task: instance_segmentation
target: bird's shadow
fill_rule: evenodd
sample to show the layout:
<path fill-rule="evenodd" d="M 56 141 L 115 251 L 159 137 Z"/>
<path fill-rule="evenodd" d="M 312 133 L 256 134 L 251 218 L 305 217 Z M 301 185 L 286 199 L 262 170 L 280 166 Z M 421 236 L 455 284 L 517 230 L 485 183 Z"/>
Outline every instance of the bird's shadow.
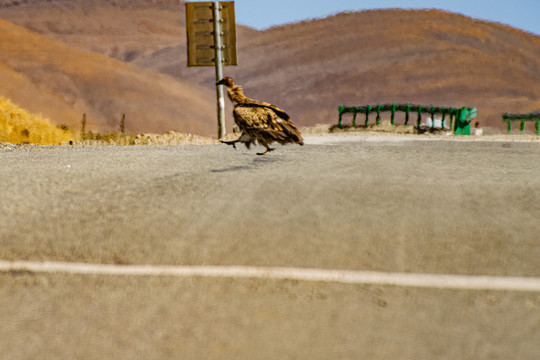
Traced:
<path fill-rule="evenodd" d="M 210 172 L 215 173 L 236 172 L 235 171 L 247 170 L 251 168 L 251 166 L 241 165 L 243 166 L 234 166 L 226 168 L 220 169 L 214 169 L 210 170 Z"/>
<path fill-rule="evenodd" d="M 235 171 L 252 170 L 256 168 L 265 164 L 273 163 L 281 161 L 278 157 L 263 156 L 259 156 L 255 158 L 249 163 L 244 165 L 237 165 L 224 168 L 220 169 L 213 169 L 209 171 L 214 173 L 237 172 Z"/>

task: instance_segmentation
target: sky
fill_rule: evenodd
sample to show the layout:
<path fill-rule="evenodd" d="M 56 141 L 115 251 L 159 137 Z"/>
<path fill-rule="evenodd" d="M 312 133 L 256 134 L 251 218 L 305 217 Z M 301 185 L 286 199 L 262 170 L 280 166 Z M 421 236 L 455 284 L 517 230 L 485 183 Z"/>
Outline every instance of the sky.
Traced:
<path fill-rule="evenodd" d="M 235 14 L 237 24 L 247 25 L 256 29 L 262 30 L 271 26 L 300 21 L 306 19 L 321 18 L 344 11 L 356 11 L 368 9 L 393 8 L 414 8 L 418 9 L 433 8 L 445 10 L 462 14 L 475 18 L 503 23 L 535 34 L 540 36 L 540 0 L 407 0 L 235 0 Z"/>

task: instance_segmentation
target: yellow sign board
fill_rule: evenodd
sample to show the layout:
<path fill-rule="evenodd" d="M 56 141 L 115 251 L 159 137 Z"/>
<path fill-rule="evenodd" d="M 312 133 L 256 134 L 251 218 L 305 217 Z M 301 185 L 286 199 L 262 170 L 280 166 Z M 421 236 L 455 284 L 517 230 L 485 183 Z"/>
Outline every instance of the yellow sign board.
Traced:
<path fill-rule="evenodd" d="M 215 66 L 215 50 L 214 29 L 213 2 L 186 2 L 186 22 L 187 36 L 188 66 Z M 220 23 L 223 65 L 237 65 L 235 16 L 234 9 L 234 1 L 223 1 L 219 3 Z"/>

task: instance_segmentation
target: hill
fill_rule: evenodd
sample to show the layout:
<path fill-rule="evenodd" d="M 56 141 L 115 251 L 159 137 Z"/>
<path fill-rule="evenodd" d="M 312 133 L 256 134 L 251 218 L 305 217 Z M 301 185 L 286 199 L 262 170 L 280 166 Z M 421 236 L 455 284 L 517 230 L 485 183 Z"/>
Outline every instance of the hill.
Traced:
<path fill-rule="evenodd" d="M 337 105 L 359 105 L 383 103 L 408 103 L 478 107 L 481 124 L 504 128 L 500 115 L 504 112 L 527 112 L 540 109 L 540 37 L 499 24 L 477 20 L 461 15 L 433 10 L 418 11 L 406 10 L 382 10 L 339 14 L 328 18 L 276 27 L 241 38 L 238 68 L 226 68 L 226 73 L 236 78 L 244 87 L 248 96 L 276 103 L 288 110 L 293 118 L 301 125 L 337 122 Z M 163 70 L 178 78 L 194 78 L 199 83 L 206 83 L 210 77 L 200 70 L 194 75 L 179 64 Z M 170 65 L 183 52 L 181 46 L 168 54 Z"/>
<path fill-rule="evenodd" d="M 178 12 L 183 8 L 178 1 L 170 0 L 135 0 L 131 1 L 121 0 L 108 1 L 104 0 L 46 0 L 0 0 L 0 17 L 31 30 L 65 42 L 73 46 L 100 53 L 121 60 L 130 61 L 142 54 L 149 54 L 165 47 L 178 44 L 178 39 L 185 39 L 184 17 Z"/>
<path fill-rule="evenodd" d="M 75 129 L 79 130 L 82 114 L 87 112 L 88 120 L 87 129 L 108 130 L 117 129 L 122 112 L 126 114 L 126 131 L 137 132 L 141 131 L 158 132 L 169 130 L 178 130 L 212 136 L 215 132 L 215 116 L 214 93 L 194 84 L 177 80 L 149 69 L 142 69 L 100 54 L 68 46 L 64 43 L 19 27 L 4 20 L 0 20 L 0 75 L 3 85 L 0 95 L 11 99 L 18 105 L 34 113 L 40 113 L 58 124 L 66 124 Z"/>
<path fill-rule="evenodd" d="M 337 122 L 337 105 L 359 105 L 396 102 L 456 106 L 473 106 L 479 108 L 479 119 L 484 126 L 504 127 L 500 115 L 504 112 L 527 112 L 540 109 L 540 37 L 501 24 L 478 20 L 462 15 L 435 10 L 399 10 L 395 9 L 343 13 L 323 19 L 312 20 L 258 31 L 238 25 L 239 67 L 225 67 L 225 73 L 233 77 L 243 86 L 248 96 L 274 103 L 286 109 L 298 125 Z M 214 76 L 212 68 L 186 68 L 184 5 L 172 0 L 138 1 L 117 0 L 113 1 L 98 0 L 85 8 L 83 0 L 4 1 L 0 5 L 0 16 L 73 46 L 115 57 L 136 66 L 151 69 L 173 77 L 184 84 L 194 84 L 206 88 L 208 98 L 212 104 Z M 215 117 L 214 107 L 210 105 L 202 110 L 209 119 Z"/>

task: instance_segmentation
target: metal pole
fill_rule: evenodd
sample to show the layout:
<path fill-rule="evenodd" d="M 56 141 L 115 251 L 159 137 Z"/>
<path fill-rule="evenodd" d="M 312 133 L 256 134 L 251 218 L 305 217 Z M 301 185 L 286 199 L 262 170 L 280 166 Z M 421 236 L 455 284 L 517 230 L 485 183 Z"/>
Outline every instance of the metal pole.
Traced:
<path fill-rule="evenodd" d="M 213 10 L 214 28 L 214 39 L 215 59 L 216 81 L 217 82 L 223 78 L 223 71 L 222 38 L 220 8 L 220 4 L 218 1 L 214 1 L 212 5 Z M 223 87 L 220 85 L 216 85 L 217 104 L 218 126 L 218 138 L 221 139 L 225 136 L 225 104 L 223 91 Z"/>

